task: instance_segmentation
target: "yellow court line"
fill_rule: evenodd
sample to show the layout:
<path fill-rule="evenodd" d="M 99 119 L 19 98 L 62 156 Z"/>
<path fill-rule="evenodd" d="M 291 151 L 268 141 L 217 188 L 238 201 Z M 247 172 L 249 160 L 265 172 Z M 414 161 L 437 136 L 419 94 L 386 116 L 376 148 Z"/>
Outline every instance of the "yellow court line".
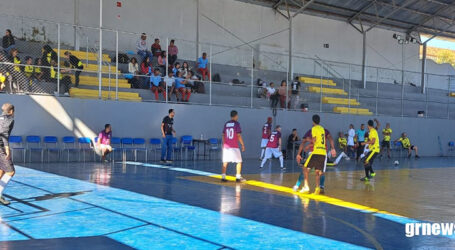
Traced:
<path fill-rule="evenodd" d="M 329 197 L 324 195 L 308 194 L 303 194 L 295 191 L 291 188 L 273 184 L 259 181 L 249 180 L 243 183 L 253 186 L 260 187 L 272 190 L 291 194 L 300 196 L 301 198 L 305 198 L 326 203 L 337 206 L 358 210 L 365 212 L 383 214 L 404 217 L 400 215 L 362 205 L 350 202 L 335 198 Z M 234 181 L 237 179 L 233 176 L 226 176 L 226 179 L 230 181 Z M 221 179 L 223 177 L 220 175 L 210 175 L 211 178 Z"/>

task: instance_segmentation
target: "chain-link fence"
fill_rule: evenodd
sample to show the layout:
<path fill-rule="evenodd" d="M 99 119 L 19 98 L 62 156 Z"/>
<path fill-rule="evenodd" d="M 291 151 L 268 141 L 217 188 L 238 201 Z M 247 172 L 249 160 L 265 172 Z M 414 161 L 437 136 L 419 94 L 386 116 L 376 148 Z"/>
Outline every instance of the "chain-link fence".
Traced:
<path fill-rule="evenodd" d="M 193 104 L 235 106 L 255 108 L 278 108 L 307 111 L 376 115 L 417 116 L 440 118 L 454 118 L 454 76 L 425 74 L 425 87 L 422 91 L 422 73 L 368 66 L 364 71 L 361 65 L 327 61 L 320 58 L 294 54 L 291 68 L 289 64 L 289 55 L 286 50 L 258 43 L 252 44 L 227 45 L 198 43 L 184 39 L 155 35 L 148 30 L 145 38 L 139 33 L 88 27 L 6 15 L 1 15 L 0 20 L 0 29 L 10 29 L 15 40 L 15 45 L 0 52 L 0 89 L 4 92 L 18 94 L 68 95 L 78 98 L 93 98 L 132 101 L 188 102 Z M 298 76 L 298 84 L 292 84 Z"/>

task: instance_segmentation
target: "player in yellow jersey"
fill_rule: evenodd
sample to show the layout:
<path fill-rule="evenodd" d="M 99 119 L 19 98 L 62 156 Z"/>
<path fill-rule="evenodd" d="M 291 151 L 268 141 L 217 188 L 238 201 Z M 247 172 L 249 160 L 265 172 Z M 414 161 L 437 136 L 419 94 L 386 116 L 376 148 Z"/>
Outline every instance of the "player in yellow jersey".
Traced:
<path fill-rule="evenodd" d="M 365 177 L 364 177 L 359 180 L 364 181 L 368 181 L 373 177 L 375 176 L 375 172 L 374 172 L 372 167 L 373 163 L 374 160 L 379 153 L 380 152 L 379 137 L 377 131 L 374 126 L 374 121 L 369 119 L 368 123 L 368 127 L 369 131 L 368 141 L 362 143 L 368 145 L 369 150 L 370 151 L 366 154 L 364 162 L 365 172 Z"/>
<path fill-rule="evenodd" d="M 300 192 L 303 193 L 309 193 L 310 189 L 309 188 L 308 180 L 309 170 L 315 167 L 316 179 L 315 184 L 316 182 L 315 194 L 320 194 L 320 178 L 323 172 L 325 172 L 326 166 L 326 160 L 327 154 L 325 129 L 319 125 L 320 121 L 319 115 L 313 115 L 312 119 L 313 123 L 313 126 L 311 130 L 311 138 L 310 145 L 306 146 L 306 151 L 312 147 L 312 152 L 304 164 L 304 186 Z M 300 164 L 302 159 L 301 155 L 303 147 L 304 146 L 300 146 L 296 161 Z M 332 157 L 336 157 L 336 153 L 332 139 L 331 144 L 331 153 Z"/>
<path fill-rule="evenodd" d="M 385 128 L 382 131 L 383 136 L 383 140 L 381 144 L 381 152 L 385 147 L 387 150 L 387 155 L 390 160 L 391 156 L 390 151 L 391 146 L 390 145 L 392 130 L 390 127 L 390 123 L 387 123 Z M 381 153 L 381 157 L 382 159 L 382 155 Z"/>

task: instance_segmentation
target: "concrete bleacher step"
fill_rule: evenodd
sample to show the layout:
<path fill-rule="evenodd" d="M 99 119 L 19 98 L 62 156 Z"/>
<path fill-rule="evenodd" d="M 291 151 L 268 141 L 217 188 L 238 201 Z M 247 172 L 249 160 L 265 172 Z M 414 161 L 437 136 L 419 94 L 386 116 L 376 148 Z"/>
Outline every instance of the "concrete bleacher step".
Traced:
<path fill-rule="evenodd" d="M 115 74 L 117 69 L 118 74 L 119 73 L 120 73 L 115 66 L 102 65 L 102 72 L 107 73 L 111 72 L 109 73 Z M 84 63 L 84 70 L 91 71 L 98 71 L 99 68 L 97 64 L 91 64 L 85 65 Z"/>
<path fill-rule="evenodd" d="M 315 84 L 329 86 L 336 86 L 336 83 L 331 79 L 324 79 L 308 77 L 299 77 L 299 81 L 306 84 Z"/>
<path fill-rule="evenodd" d="M 90 86 L 99 86 L 99 84 L 98 77 L 86 76 L 80 76 L 80 80 L 79 84 L 81 85 Z M 114 87 L 116 86 L 116 82 L 115 78 L 110 78 L 112 79 L 106 78 L 102 78 L 102 87 Z M 131 85 L 124 79 L 118 79 L 118 87 L 121 88 L 127 88 L 127 89 L 131 88 Z M 73 75 L 72 74 L 71 79 L 74 84 L 75 81 L 75 76 Z"/>
<path fill-rule="evenodd" d="M 342 89 L 332 88 L 324 88 L 313 86 L 311 86 L 307 88 L 309 92 L 318 93 L 322 92 L 324 94 L 344 95 L 345 96 L 349 94 Z"/>
<path fill-rule="evenodd" d="M 366 115 L 373 115 L 373 113 L 368 109 L 362 108 L 358 108 L 340 107 L 334 107 L 333 110 L 333 112 L 343 114 L 349 114 Z"/>
<path fill-rule="evenodd" d="M 323 103 L 326 104 L 338 104 L 345 105 L 358 106 L 361 104 L 355 99 L 342 98 L 328 97 L 323 97 L 322 100 Z"/>
<path fill-rule="evenodd" d="M 65 52 L 68 51 L 73 55 L 77 57 L 81 60 L 84 61 L 84 60 L 97 61 L 98 59 L 98 53 L 82 51 L 69 50 L 65 49 L 60 49 L 60 56 L 63 57 Z M 111 62 L 111 60 L 108 54 L 102 54 L 103 58 L 102 59 L 107 62 Z M 58 53 L 58 49 L 56 48 L 54 48 L 54 50 L 57 54 Z"/>
<path fill-rule="evenodd" d="M 71 97 L 81 98 L 94 99 L 98 99 L 99 95 L 98 90 L 85 89 L 75 88 L 71 88 L 69 93 Z M 132 101 L 142 101 L 142 99 L 139 95 L 139 93 L 129 92 L 118 92 L 118 98 L 119 100 Z M 102 99 L 108 99 L 110 96 L 110 99 L 115 99 L 116 94 L 115 91 L 110 91 L 102 90 L 101 95 L 102 93 Z"/>

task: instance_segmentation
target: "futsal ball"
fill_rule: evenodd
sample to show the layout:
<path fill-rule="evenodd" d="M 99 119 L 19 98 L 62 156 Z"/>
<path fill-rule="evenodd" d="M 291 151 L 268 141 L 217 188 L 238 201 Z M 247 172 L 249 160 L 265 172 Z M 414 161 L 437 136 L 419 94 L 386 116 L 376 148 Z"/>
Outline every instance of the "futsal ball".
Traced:
<path fill-rule="evenodd" d="M 399 165 L 399 161 L 397 159 L 394 163 L 394 165 Z"/>

